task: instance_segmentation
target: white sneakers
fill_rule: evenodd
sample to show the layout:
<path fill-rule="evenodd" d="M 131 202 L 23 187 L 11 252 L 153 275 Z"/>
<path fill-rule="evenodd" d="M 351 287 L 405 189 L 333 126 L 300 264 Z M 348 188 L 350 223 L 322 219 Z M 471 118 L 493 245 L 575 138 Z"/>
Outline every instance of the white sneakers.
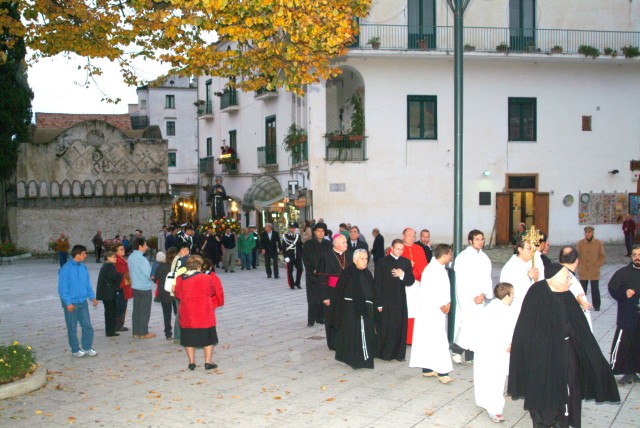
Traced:
<path fill-rule="evenodd" d="M 95 350 L 91 348 L 91 349 L 84 351 L 86 350 L 79 349 L 79 351 L 71 354 L 75 357 L 80 358 L 81 358 L 85 356 L 86 355 L 93 357 L 97 355 L 98 354 Z"/>

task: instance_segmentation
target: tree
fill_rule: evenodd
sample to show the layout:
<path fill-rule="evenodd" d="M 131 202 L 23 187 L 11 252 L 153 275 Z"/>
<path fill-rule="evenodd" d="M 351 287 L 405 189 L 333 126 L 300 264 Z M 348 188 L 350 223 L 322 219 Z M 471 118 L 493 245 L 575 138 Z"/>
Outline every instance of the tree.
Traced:
<path fill-rule="evenodd" d="M 31 120 L 31 102 L 33 95 L 27 81 L 25 57 L 26 51 L 24 40 L 18 35 L 12 34 L 6 22 L 20 23 L 20 17 L 17 2 L 1 0 L 0 5 L 0 12 L 3 16 L 2 25 L 2 32 L 0 32 L 0 56 L 4 59 L 0 64 L 0 206 L 0 241 L 11 240 L 8 225 L 7 193 L 9 189 L 9 182 L 15 172 L 17 157 L 18 142 L 25 141 L 28 134 Z"/>
<path fill-rule="evenodd" d="M 147 0 L 18 0 L 22 21 L 10 20 L 10 28 L 13 33 L 24 37 L 28 47 L 35 51 L 34 59 L 72 52 L 88 59 L 85 68 L 90 75 L 99 75 L 102 71 L 92 65 L 91 58 L 106 58 L 119 63 L 125 81 L 132 85 L 140 85 L 131 61 L 137 58 L 149 58 L 169 63 L 172 67 L 168 74 L 221 76 L 228 78 L 232 85 L 247 90 L 281 87 L 300 93 L 305 85 L 334 77 L 341 72 L 332 60 L 346 53 L 346 49 L 359 30 L 355 18 L 366 16 L 371 0 L 173 0 L 169 1 Z M 6 18 L 0 12 L 0 23 Z"/>

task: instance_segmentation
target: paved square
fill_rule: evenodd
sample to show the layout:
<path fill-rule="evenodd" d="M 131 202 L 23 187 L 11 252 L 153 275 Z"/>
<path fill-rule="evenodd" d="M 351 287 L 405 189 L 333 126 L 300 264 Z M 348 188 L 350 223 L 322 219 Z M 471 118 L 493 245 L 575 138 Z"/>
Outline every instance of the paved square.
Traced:
<path fill-rule="evenodd" d="M 187 369 L 187 359 L 182 347 L 164 339 L 161 306 L 153 303 L 150 330 L 159 336 L 149 340 L 133 340 L 129 331 L 116 338 L 105 338 L 102 303 L 90 312 L 95 332 L 94 348 L 100 353 L 97 357 L 72 358 L 69 350 L 61 304 L 57 295 L 57 266 L 48 259 L 27 259 L 0 267 L 0 343 L 15 341 L 35 347 L 40 362 L 48 368 L 50 380 L 44 389 L 19 397 L 0 401 L 0 427 L 66 426 L 109 426 L 181 427 L 195 425 L 257 427 L 491 427 L 496 426 L 474 402 L 471 365 L 454 365 L 453 382 L 444 386 L 434 379 L 422 377 L 419 369 L 410 369 L 407 363 L 375 361 L 375 370 L 356 370 L 336 361 L 326 346 L 323 326 L 306 327 L 306 298 L 304 290 L 289 290 L 285 279 L 267 279 L 263 269 L 220 274 L 225 291 L 226 306 L 217 310 L 219 345 L 215 347 L 214 360 L 219 366 L 217 370 L 204 372 L 202 351 L 196 353 L 197 369 L 192 372 Z M 640 388 L 631 385 L 620 387 L 621 405 L 583 403 L 583 427 L 637 427 L 640 420 Z M 605 291 L 609 278 L 626 261 L 619 257 L 603 268 L 602 293 L 602 311 L 593 313 L 595 334 L 607 358 L 615 327 L 616 304 Z M 522 401 L 506 402 L 504 427 L 531 427 L 530 417 L 522 410 Z M 494 264 L 494 279 L 498 278 L 505 254 L 489 252 Z M 92 283 L 96 283 L 100 265 L 88 262 Z M 125 325 L 131 327 L 131 303 Z"/>

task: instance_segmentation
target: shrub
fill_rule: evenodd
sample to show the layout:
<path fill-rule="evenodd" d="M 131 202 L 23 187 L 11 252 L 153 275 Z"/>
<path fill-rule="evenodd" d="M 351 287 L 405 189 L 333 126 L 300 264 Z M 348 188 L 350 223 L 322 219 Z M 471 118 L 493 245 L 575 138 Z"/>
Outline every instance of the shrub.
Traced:
<path fill-rule="evenodd" d="M 29 373 L 33 372 L 36 367 L 36 360 L 35 353 L 31 347 L 22 345 L 15 341 L 10 346 L 0 346 L 0 384 L 10 383 L 22 379 Z"/>
<path fill-rule="evenodd" d="M 640 50 L 638 47 L 630 46 L 625 46 L 621 48 L 621 50 L 625 56 L 625 58 L 634 58 L 640 56 Z"/>
<path fill-rule="evenodd" d="M 594 59 L 600 56 L 600 50 L 594 47 L 587 45 L 580 45 L 578 49 L 578 53 L 583 55 L 586 57 L 591 57 Z"/>
<path fill-rule="evenodd" d="M 10 257 L 26 253 L 27 252 L 23 249 L 18 249 L 14 243 L 6 241 L 0 243 L 0 257 Z"/>

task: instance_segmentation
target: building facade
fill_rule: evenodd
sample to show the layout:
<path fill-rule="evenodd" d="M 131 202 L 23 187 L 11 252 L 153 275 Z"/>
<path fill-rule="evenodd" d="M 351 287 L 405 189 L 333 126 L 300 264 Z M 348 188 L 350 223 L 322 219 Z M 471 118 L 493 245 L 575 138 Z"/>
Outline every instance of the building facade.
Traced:
<path fill-rule="evenodd" d="M 277 220 L 282 226 L 288 218 L 324 218 L 334 231 L 342 221 L 358 225 L 366 236 L 376 226 L 387 237 L 398 237 L 404 227 L 429 228 L 436 243 L 453 241 L 454 182 L 454 113 L 453 18 L 445 0 L 404 0 L 374 4 L 367 19 L 359 22 L 361 33 L 345 57 L 336 60 L 343 73 L 332 80 L 308 87 L 304 98 L 279 90 L 268 95 L 225 90 L 225 81 L 208 77 L 200 78 L 199 97 L 211 103 L 211 114 L 199 119 L 199 146 L 211 160 L 211 175 L 223 174 L 227 191 L 235 199 L 238 211 L 251 221 Z M 587 223 L 596 226 L 596 236 L 606 242 L 622 241 L 622 215 L 637 208 L 640 145 L 640 86 L 635 83 L 640 72 L 640 57 L 632 57 L 640 42 L 640 7 L 639 2 L 523 0 L 472 1 L 465 14 L 463 191 L 463 231 L 479 228 L 492 243 L 507 244 L 518 222 L 547 231 L 553 243 L 575 243 Z M 292 124 L 304 132 L 306 141 L 287 152 L 285 140 Z M 239 162 L 219 164 L 219 146 L 231 145 Z M 237 104 L 229 110 L 230 98 Z M 264 185 L 266 180 L 280 185 Z"/>
<path fill-rule="evenodd" d="M 131 115 L 131 121 L 134 129 L 143 129 L 150 125 L 157 125 L 168 142 L 168 150 L 167 154 L 169 177 L 170 192 L 173 197 L 171 220 L 181 223 L 197 220 L 198 159 L 196 111 L 197 88 L 195 83 L 189 77 L 169 76 L 165 81 L 158 85 L 147 85 L 137 89 L 138 101 L 137 107 Z"/>

